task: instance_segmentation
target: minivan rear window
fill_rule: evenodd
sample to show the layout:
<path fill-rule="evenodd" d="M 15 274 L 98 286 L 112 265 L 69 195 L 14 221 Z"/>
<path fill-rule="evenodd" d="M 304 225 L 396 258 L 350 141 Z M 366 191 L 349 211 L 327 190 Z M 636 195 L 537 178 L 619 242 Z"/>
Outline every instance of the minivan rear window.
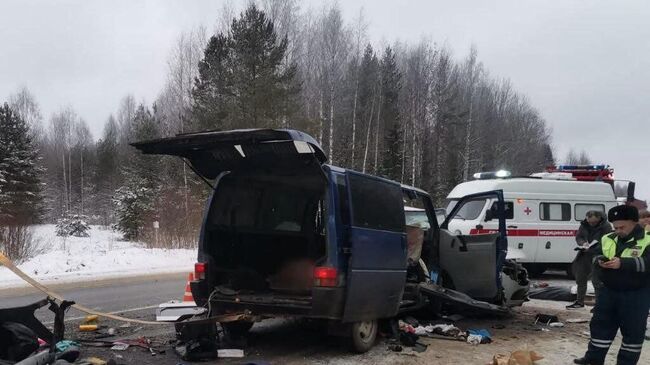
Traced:
<path fill-rule="evenodd" d="M 319 193 L 278 184 L 235 184 L 231 181 L 221 183 L 215 197 L 210 220 L 212 224 L 219 226 L 270 231 L 301 232 L 305 222 L 315 216 L 318 205 Z"/>
<path fill-rule="evenodd" d="M 348 180 L 350 187 L 352 207 L 352 226 L 373 229 L 400 232 L 404 232 L 405 226 L 405 220 L 402 196 L 402 191 L 400 185 L 392 184 L 376 179 L 370 178 L 355 174 L 350 174 Z"/>

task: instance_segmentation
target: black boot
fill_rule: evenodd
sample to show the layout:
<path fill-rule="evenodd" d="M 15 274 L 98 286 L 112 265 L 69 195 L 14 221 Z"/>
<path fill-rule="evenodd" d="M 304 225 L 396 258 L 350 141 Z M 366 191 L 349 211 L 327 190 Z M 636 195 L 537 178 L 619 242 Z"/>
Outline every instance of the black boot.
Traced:
<path fill-rule="evenodd" d="M 580 358 L 574 359 L 573 363 L 575 364 L 584 365 L 605 365 L 602 363 L 597 363 L 591 362 L 584 357 Z"/>
<path fill-rule="evenodd" d="M 566 305 L 566 309 L 577 309 L 584 308 L 584 304 L 577 301 L 572 304 L 567 306 Z"/>

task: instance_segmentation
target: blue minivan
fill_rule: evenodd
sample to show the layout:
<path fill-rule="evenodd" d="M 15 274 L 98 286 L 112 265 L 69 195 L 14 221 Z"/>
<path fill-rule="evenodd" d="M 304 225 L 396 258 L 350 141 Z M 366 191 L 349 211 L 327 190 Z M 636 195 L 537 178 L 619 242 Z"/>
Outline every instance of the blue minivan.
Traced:
<path fill-rule="evenodd" d="M 435 301 L 454 302 L 485 309 L 504 311 L 507 304 L 520 304 L 526 299 L 527 285 L 525 270 L 504 261 L 507 245 L 504 226 L 500 234 L 457 236 L 442 228 L 437 220 L 430 196 L 422 190 L 378 177 L 326 164 L 326 155 L 311 136 L 296 130 L 257 129 L 201 132 L 132 144 L 143 153 L 179 156 L 212 187 L 200 233 L 195 279 L 190 286 L 197 305 L 209 307 L 212 315 L 244 312 L 256 317 L 293 316 L 327 320 L 332 328 L 349 336 L 354 351 L 365 352 L 374 344 L 378 328 L 378 320 L 393 317 L 402 311 L 420 308 Z M 406 224 L 405 206 L 425 211 L 425 222 Z M 243 333 L 252 327 L 252 322 L 221 323 L 225 330 L 234 333 Z M 504 278 L 513 283 L 504 286 Z M 485 193 L 499 196 L 499 191 Z"/>

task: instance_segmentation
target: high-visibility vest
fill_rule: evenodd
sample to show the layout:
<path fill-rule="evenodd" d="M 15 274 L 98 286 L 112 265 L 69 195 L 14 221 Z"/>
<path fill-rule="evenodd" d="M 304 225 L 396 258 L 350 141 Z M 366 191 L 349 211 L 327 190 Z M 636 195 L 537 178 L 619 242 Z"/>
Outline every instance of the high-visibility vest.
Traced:
<path fill-rule="evenodd" d="M 620 256 L 622 258 L 628 258 L 641 257 L 648 246 L 650 246 L 650 233 L 646 231 L 643 238 L 636 241 L 635 245 L 628 248 L 624 249 Z M 620 239 L 615 233 L 614 233 L 603 236 L 601 241 L 603 254 L 605 256 L 609 259 L 612 259 L 616 254 L 616 250 L 617 244 Z M 634 237 L 626 242 L 627 243 L 634 241 Z"/>

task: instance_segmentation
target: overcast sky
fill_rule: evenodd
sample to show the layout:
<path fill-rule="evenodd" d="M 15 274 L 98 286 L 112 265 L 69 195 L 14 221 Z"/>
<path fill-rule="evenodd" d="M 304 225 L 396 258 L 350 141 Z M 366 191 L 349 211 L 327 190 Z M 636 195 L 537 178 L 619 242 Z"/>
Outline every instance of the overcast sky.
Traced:
<path fill-rule="evenodd" d="M 647 1 L 521 0 L 463 1 L 433 0 L 411 1 L 379 0 L 346 0 L 340 2 L 346 18 L 353 19 L 362 6 L 370 24 L 369 33 L 375 45 L 398 40 L 416 42 L 424 37 L 448 46 L 461 58 L 473 43 L 477 46 L 480 59 L 493 76 L 510 78 L 515 88 L 529 97 L 553 129 L 553 142 L 556 154 L 562 158 L 570 148 L 585 149 L 596 162 L 608 163 L 616 169 L 616 178 L 637 180 L 637 196 L 650 199 L 650 66 L 650 5 Z M 218 1 L 33 1 L 3 0 L 0 4 L 0 102 L 22 86 L 28 87 L 37 98 L 46 119 L 63 106 L 71 105 L 88 123 L 97 138 L 108 115 L 116 110 L 120 99 L 130 92 L 140 101 L 151 103 L 165 82 L 167 54 L 179 33 L 202 24 L 212 30 L 222 4 Z M 321 2 L 313 0 L 302 5 L 318 7 Z"/>

